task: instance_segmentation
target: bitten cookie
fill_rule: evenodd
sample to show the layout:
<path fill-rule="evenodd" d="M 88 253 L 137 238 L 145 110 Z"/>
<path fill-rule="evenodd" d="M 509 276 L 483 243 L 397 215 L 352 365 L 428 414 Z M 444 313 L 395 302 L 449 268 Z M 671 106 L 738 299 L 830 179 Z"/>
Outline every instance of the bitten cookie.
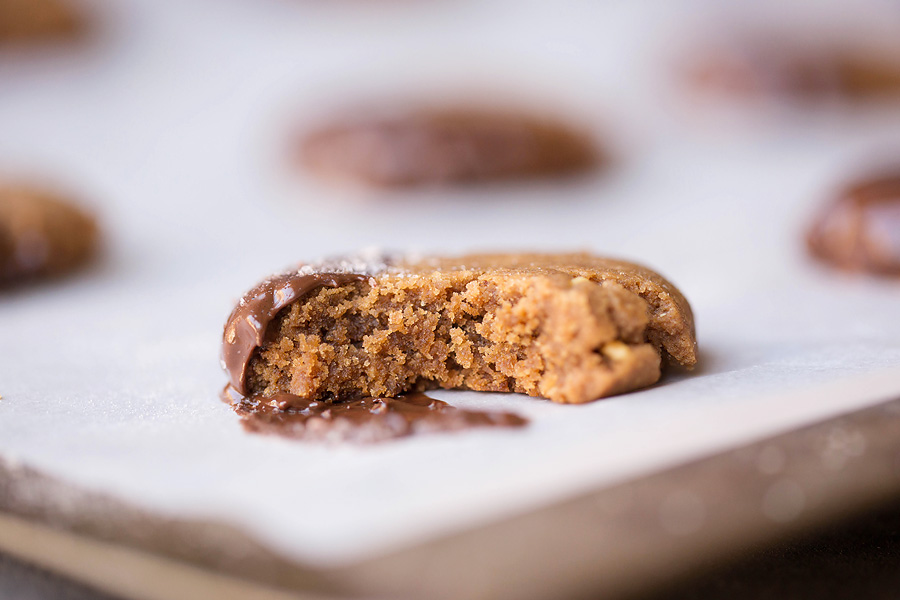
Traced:
<path fill-rule="evenodd" d="M 242 395 L 271 397 L 284 393 L 306 399 L 343 400 L 369 396 L 382 397 L 435 388 L 461 388 L 480 391 L 524 393 L 562 403 L 581 403 L 651 385 L 659 379 L 662 359 L 689 367 L 698 362 L 692 312 L 682 293 L 657 273 L 630 263 L 582 254 L 485 254 L 453 258 L 346 260 L 310 265 L 269 278 L 245 294 L 228 319 L 224 330 L 223 363 L 232 386 Z"/>
<path fill-rule="evenodd" d="M 350 181 L 376 187 L 396 187 L 433 184 L 445 184 L 565 175 L 589 170 L 602 162 L 601 156 L 587 135 L 557 121 L 527 114 L 463 108 L 412 111 L 391 116 L 376 116 L 331 124 L 307 135 L 300 142 L 300 161 L 314 173 L 329 179 Z"/>
<path fill-rule="evenodd" d="M 807 234 L 808 247 L 813 256 L 845 270 L 866 271 L 883 275 L 900 275 L 900 170 L 854 182 L 843 189 L 817 216 Z"/>
<path fill-rule="evenodd" d="M 0 44 L 7 42 L 24 42 L 42 39 L 49 39 L 71 37 L 81 32 L 84 27 L 83 17 L 67 0 L 0 0 Z"/>
<path fill-rule="evenodd" d="M 50 276 L 65 273 L 83 264 L 94 254 L 98 244 L 98 227 L 93 217 L 74 205 L 45 190 L 18 185 L 0 183 L 0 285 L 41 276 Z"/>

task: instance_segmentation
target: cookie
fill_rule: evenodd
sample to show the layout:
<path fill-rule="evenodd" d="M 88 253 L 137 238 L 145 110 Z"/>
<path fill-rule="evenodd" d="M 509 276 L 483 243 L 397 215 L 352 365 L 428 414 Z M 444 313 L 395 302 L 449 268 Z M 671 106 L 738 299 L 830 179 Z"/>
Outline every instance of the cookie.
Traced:
<path fill-rule="evenodd" d="M 856 101 L 888 96 L 900 96 L 900 55 L 873 49 L 821 48 L 797 46 L 774 40 L 750 42 L 730 47 L 711 49 L 695 57 L 686 71 L 693 86 L 703 90 L 721 92 L 740 97 L 780 97 L 802 102 L 811 102 L 833 99 Z"/>
<path fill-rule="evenodd" d="M 816 257 L 839 268 L 854 271 L 864 271 L 882 275 L 900 275 L 900 169 L 857 181 L 846 187 L 825 207 L 815 219 L 807 234 L 807 244 L 810 252 Z"/>
<path fill-rule="evenodd" d="M 37 277 L 58 275 L 69 271 L 85 263 L 94 253 L 98 244 L 98 228 L 94 218 L 76 206 L 49 191 L 27 186 L 0 183 L 0 285 Z"/>
<path fill-rule="evenodd" d="M 560 122 L 530 114 L 463 108 L 449 108 L 414 111 L 388 116 L 375 116 L 331 124 L 307 135 L 300 143 L 300 160 L 309 170 L 323 177 L 378 187 L 395 187 L 445 184 L 567 175 L 588 170 L 601 163 L 601 157 L 587 135 Z"/>
<path fill-rule="evenodd" d="M 66 0 L 0 0 L 0 44 L 8 42 L 18 42 L 71 37 L 80 33 L 84 26 L 82 15 Z"/>
<path fill-rule="evenodd" d="M 223 343 L 223 364 L 232 386 L 240 395 L 267 398 L 288 394 L 306 400 L 343 401 L 361 397 L 389 397 L 435 388 L 456 388 L 494 392 L 516 392 L 564 403 L 581 403 L 651 385 L 660 378 L 662 360 L 690 367 L 698 361 L 691 306 L 674 286 L 652 270 L 630 263 L 583 254 L 487 254 L 448 258 L 406 258 L 352 259 L 309 265 L 268 278 L 245 294 L 226 322 Z"/>

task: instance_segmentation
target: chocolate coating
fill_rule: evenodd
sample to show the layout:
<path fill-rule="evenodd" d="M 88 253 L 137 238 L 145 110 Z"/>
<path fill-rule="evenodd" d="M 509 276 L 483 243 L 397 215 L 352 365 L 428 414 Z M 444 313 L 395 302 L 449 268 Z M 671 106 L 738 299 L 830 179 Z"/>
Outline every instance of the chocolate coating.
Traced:
<path fill-rule="evenodd" d="M 231 403 L 247 431 L 271 434 L 298 439 L 341 442 L 346 441 L 359 443 L 374 442 L 420 433 L 461 430 L 477 427 L 520 427 L 529 423 L 526 419 L 512 413 L 477 411 L 460 409 L 418 392 L 410 393 L 394 398 L 364 398 L 341 401 L 316 401 L 289 394 L 278 394 L 272 397 L 253 396 L 246 398 L 235 395 L 226 388 L 222 398 Z"/>
<path fill-rule="evenodd" d="M 245 381 L 246 369 L 254 351 L 263 341 L 269 324 L 281 310 L 310 292 L 322 287 L 338 287 L 354 281 L 364 280 L 368 276 L 355 273 L 308 273 L 301 270 L 277 275 L 262 282 L 244 295 L 227 320 L 223 338 L 222 365 L 228 374 L 231 385 L 242 394 L 246 394 Z"/>
<path fill-rule="evenodd" d="M 866 179 L 848 186 L 814 220 L 807 237 L 808 248 L 813 255 L 840 268 L 859 271 L 866 271 L 883 275 L 900 275 L 900 171 Z"/>
<path fill-rule="evenodd" d="M 389 116 L 377 116 L 330 124 L 302 139 L 300 151 L 301 161 L 314 172 L 334 179 L 351 180 L 372 186 L 393 187 L 549 176 L 585 171 L 599 163 L 601 159 L 588 136 L 563 124 L 531 115 L 466 108 L 412 111 Z"/>

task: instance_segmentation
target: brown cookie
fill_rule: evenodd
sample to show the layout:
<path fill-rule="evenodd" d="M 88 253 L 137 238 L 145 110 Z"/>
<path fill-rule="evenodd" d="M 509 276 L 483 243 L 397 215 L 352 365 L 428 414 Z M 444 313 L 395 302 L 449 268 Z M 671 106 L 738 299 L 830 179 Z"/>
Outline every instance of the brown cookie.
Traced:
<path fill-rule="evenodd" d="M 821 212 L 814 221 L 807 235 L 808 248 L 814 256 L 842 269 L 857 271 L 866 271 L 882 275 L 900 275 L 900 170 L 855 182 L 844 189 Z"/>
<path fill-rule="evenodd" d="M 0 285 L 35 277 L 57 275 L 71 270 L 84 263 L 94 252 L 98 243 L 98 230 L 95 220 L 82 210 L 49 191 L 18 185 L 0 183 Z"/>
<path fill-rule="evenodd" d="M 303 399 L 340 401 L 367 396 L 384 397 L 439 387 L 530 394 L 563 403 L 581 403 L 647 386 L 660 379 L 661 358 L 690 367 L 698 361 L 691 308 L 678 290 L 658 274 L 634 264 L 582 254 L 498 254 L 452 258 L 349 260 L 310 265 L 269 278 L 245 294 L 226 323 L 222 359 L 233 387 L 242 395 L 269 398 L 285 393 Z"/>
<path fill-rule="evenodd" d="M 601 162 L 601 157 L 588 136 L 562 123 L 528 114 L 463 108 L 413 111 L 386 117 L 372 117 L 334 123 L 305 136 L 300 142 L 300 160 L 312 171 L 327 178 L 353 181 L 371 186 L 392 187 L 470 182 L 565 175 L 589 170 Z"/>
<path fill-rule="evenodd" d="M 876 49 L 801 46 L 774 40 L 757 40 L 725 47 L 714 47 L 696 55 L 690 62 L 686 71 L 691 84 L 701 89 L 746 97 L 781 97 L 803 102 L 812 102 L 831 99 L 860 100 L 889 96 L 900 96 L 900 53 Z"/>
<path fill-rule="evenodd" d="M 52 39 L 76 36 L 81 33 L 84 27 L 83 17 L 75 7 L 65 0 L 0 0 L 0 43 L 9 42 L 22 42 L 43 39 Z"/>

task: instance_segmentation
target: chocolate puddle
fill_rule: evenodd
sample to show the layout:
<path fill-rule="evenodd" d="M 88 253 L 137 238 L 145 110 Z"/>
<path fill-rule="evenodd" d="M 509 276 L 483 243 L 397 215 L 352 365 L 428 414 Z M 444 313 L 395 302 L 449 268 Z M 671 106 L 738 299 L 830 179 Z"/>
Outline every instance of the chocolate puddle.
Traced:
<path fill-rule="evenodd" d="M 521 427 L 528 423 L 527 419 L 509 412 L 494 412 L 460 409 L 420 392 L 413 392 L 394 398 L 371 397 L 337 402 L 312 400 L 285 393 L 269 397 L 256 396 L 242 397 L 232 386 L 227 386 L 221 395 L 241 418 L 244 429 L 249 432 L 276 435 L 295 439 L 336 442 L 370 443 L 417 434 L 460 430 L 478 427 Z"/>

